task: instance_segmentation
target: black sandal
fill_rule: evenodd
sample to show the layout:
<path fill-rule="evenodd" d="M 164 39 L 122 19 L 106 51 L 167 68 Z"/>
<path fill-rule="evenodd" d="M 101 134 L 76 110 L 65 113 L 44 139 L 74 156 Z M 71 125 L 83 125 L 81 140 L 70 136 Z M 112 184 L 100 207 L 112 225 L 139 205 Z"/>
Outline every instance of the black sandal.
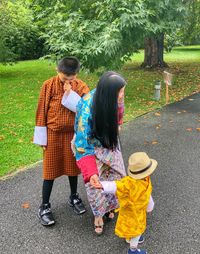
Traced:
<path fill-rule="evenodd" d="M 110 211 L 106 213 L 105 213 L 104 217 L 105 216 L 108 221 L 109 221 L 113 220 L 115 215 L 114 214 L 114 210 L 112 210 Z"/>

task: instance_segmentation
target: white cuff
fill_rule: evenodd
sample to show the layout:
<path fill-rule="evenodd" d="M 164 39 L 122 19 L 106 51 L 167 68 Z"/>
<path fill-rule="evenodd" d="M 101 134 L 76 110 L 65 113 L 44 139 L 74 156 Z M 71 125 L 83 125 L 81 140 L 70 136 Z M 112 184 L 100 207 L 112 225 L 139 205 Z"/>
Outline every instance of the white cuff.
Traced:
<path fill-rule="evenodd" d="M 154 202 L 152 196 L 150 196 L 150 198 L 146 211 L 148 212 L 152 212 L 154 208 Z"/>
<path fill-rule="evenodd" d="M 61 104 L 70 110 L 74 112 L 76 112 L 76 107 L 78 103 L 81 98 L 77 93 L 72 90 L 71 90 L 69 94 L 70 95 L 66 95 L 66 94 L 65 92 L 62 98 Z"/>
<path fill-rule="evenodd" d="M 47 127 L 45 126 L 35 126 L 34 135 L 33 143 L 39 145 L 43 146 L 47 146 Z"/>
<path fill-rule="evenodd" d="M 113 181 L 102 181 L 101 183 L 103 187 L 103 192 L 108 193 L 110 193 L 115 194 L 115 193 L 117 189 L 116 183 Z"/>

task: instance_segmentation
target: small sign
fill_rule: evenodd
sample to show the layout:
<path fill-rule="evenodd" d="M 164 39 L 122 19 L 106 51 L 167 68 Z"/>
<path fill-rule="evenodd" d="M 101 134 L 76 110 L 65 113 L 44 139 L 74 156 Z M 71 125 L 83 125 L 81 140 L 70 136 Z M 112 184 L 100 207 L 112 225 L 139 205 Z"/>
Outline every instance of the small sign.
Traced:
<path fill-rule="evenodd" d="M 168 86 L 172 85 L 172 79 L 173 75 L 170 73 L 166 71 L 163 72 L 164 81 Z"/>

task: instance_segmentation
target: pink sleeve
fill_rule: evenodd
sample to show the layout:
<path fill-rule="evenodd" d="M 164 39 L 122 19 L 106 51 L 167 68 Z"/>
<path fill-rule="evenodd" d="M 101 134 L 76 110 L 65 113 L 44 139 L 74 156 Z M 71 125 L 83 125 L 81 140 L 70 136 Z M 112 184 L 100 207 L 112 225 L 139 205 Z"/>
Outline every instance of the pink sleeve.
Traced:
<path fill-rule="evenodd" d="M 124 110 L 124 102 L 120 103 L 118 103 L 118 124 L 121 125 L 123 124 L 123 120 Z"/>
<path fill-rule="evenodd" d="M 85 183 L 89 182 L 91 176 L 95 174 L 99 175 L 98 174 L 98 170 L 97 168 L 95 155 L 89 155 L 84 157 L 83 157 L 79 160 L 76 162 L 79 168 L 80 169 L 83 176 L 84 180 Z"/>

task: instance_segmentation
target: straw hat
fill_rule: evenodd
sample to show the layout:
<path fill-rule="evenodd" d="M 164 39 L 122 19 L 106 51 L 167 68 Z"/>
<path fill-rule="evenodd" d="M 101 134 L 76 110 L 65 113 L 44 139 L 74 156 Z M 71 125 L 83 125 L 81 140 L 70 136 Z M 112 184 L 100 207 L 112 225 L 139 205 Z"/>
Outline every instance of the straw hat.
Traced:
<path fill-rule="evenodd" d="M 156 168 L 157 166 L 157 161 L 153 159 L 150 159 L 146 153 L 144 152 L 136 152 L 138 153 L 133 153 L 129 158 L 128 172 L 129 176 L 130 176 L 135 179 L 141 179 L 146 177 L 152 174 Z"/>

